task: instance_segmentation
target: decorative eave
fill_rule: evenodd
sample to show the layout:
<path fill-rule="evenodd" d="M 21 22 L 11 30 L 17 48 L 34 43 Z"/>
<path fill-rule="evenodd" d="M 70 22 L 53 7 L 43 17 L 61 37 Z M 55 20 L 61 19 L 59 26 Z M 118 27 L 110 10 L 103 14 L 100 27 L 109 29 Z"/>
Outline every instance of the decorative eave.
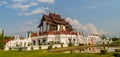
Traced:
<path fill-rule="evenodd" d="M 59 24 L 65 24 L 65 22 L 64 21 L 54 20 L 53 21 L 54 23 Z"/>
<path fill-rule="evenodd" d="M 45 21 L 50 25 L 56 25 L 54 22 L 50 21 Z"/>

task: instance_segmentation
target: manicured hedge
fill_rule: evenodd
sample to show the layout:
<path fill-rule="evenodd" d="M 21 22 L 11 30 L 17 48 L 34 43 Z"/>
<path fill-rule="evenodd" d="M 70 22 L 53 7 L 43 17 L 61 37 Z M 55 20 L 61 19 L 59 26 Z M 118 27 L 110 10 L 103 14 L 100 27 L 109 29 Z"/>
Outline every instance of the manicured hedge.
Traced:
<path fill-rule="evenodd" d="M 120 57 L 120 53 L 114 53 L 113 55 L 116 57 Z"/>
<path fill-rule="evenodd" d="M 115 52 L 120 52 L 120 49 L 115 49 Z"/>
<path fill-rule="evenodd" d="M 100 51 L 102 55 L 103 54 L 104 54 L 108 51 L 106 50 L 102 50 Z"/>

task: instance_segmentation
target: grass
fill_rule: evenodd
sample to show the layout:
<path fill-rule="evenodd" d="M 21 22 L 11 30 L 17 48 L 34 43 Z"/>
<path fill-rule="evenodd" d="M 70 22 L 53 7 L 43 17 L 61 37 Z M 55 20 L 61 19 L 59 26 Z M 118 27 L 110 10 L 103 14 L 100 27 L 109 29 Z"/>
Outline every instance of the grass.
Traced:
<path fill-rule="evenodd" d="M 116 41 L 113 41 L 113 44 L 119 44 L 120 43 L 120 39 Z"/>
<path fill-rule="evenodd" d="M 0 51 L 0 57 L 114 57 L 113 54 L 114 53 L 99 54 L 101 53 L 59 53 L 61 52 L 57 53 L 49 52 L 43 51 L 37 50 L 39 51 Z"/>

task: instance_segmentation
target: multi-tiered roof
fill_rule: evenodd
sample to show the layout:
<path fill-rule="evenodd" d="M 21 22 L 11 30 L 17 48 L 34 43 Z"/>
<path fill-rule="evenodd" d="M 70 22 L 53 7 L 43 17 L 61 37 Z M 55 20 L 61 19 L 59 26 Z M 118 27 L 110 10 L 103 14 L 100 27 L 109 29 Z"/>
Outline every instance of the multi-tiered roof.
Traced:
<path fill-rule="evenodd" d="M 47 35 L 53 35 L 60 34 L 64 34 L 77 35 L 77 32 L 74 32 L 72 27 L 69 22 L 65 21 L 65 19 L 61 18 L 61 16 L 55 13 L 50 13 L 47 15 L 45 14 L 43 15 L 41 21 L 40 19 L 40 23 L 38 27 L 38 28 L 43 27 L 43 22 L 45 21 L 48 25 L 53 26 L 52 29 L 44 31 L 37 33 L 32 33 L 32 36 L 36 36 Z M 63 30 L 57 31 L 57 25 L 64 25 L 65 26 L 65 30 Z M 84 34 L 82 33 L 78 33 L 82 35 Z"/>
<path fill-rule="evenodd" d="M 61 16 L 55 13 L 49 13 L 49 15 L 43 15 L 43 17 L 42 17 L 40 25 L 37 27 L 43 26 L 43 21 L 46 21 L 49 25 L 53 26 L 62 25 L 60 24 L 65 25 L 66 30 L 68 31 L 72 31 L 73 30 L 71 24 L 70 26 L 69 22 L 66 22 L 65 19 L 61 18 Z"/>

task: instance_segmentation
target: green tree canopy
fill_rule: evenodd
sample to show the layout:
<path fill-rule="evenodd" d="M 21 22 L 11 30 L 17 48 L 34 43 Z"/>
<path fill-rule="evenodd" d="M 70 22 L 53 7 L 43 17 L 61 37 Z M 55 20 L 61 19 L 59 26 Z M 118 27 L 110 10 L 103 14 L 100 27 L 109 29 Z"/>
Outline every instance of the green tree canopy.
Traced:
<path fill-rule="evenodd" d="M 102 34 L 101 37 L 102 39 L 106 39 L 107 38 L 106 35 Z"/>

